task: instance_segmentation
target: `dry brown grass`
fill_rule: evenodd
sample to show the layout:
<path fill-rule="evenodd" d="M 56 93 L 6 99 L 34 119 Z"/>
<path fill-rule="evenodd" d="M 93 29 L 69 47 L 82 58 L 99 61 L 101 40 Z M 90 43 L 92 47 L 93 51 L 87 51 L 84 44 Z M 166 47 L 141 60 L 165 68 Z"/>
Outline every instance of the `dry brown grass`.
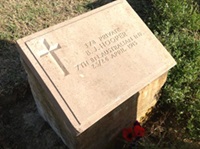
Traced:
<path fill-rule="evenodd" d="M 38 0 L 7 0 L 9 1 L 0 0 L 0 25 L 1 23 L 0 30 L 0 39 L 16 40 L 17 39 L 23 37 L 32 33 L 43 29 L 56 24 L 63 21 L 76 16 L 90 10 L 86 7 L 90 2 L 91 4 L 92 0 L 58 0 L 54 1 L 44 0 L 36 1 Z"/>

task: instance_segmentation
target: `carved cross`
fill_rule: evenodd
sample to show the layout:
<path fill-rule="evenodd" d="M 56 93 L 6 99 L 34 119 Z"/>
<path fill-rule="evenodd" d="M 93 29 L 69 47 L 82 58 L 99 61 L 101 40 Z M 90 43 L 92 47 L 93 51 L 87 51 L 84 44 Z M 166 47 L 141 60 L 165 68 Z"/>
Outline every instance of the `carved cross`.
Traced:
<path fill-rule="evenodd" d="M 67 73 L 68 75 L 69 73 L 63 64 L 60 60 L 58 56 L 56 55 L 54 51 L 59 49 L 61 48 L 59 44 L 58 43 L 54 44 L 51 44 L 51 45 L 47 42 L 46 38 L 45 40 L 44 38 L 42 42 L 45 48 L 46 49 L 41 50 L 40 53 L 40 57 L 42 57 L 48 54 L 52 57 L 52 58 L 62 71 L 66 77 Z"/>

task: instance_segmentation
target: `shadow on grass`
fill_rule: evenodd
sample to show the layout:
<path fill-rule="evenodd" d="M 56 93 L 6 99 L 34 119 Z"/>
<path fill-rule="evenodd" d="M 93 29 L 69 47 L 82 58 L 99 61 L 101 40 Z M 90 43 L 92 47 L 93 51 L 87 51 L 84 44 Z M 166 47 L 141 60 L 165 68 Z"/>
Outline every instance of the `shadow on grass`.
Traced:
<path fill-rule="evenodd" d="M 17 148 L 24 149 L 28 148 L 32 149 L 37 148 L 41 149 L 44 148 L 54 148 L 67 149 L 67 147 L 63 144 L 61 140 L 54 132 L 46 122 L 42 119 L 37 111 L 36 106 L 31 93 L 27 79 L 26 74 L 20 60 L 20 57 L 17 50 L 17 46 L 15 42 L 10 41 L 6 40 L 0 40 L 0 149 Z"/>
<path fill-rule="evenodd" d="M 170 148 L 171 149 L 199 149 L 200 147 L 200 142 L 195 142 L 182 135 L 182 134 L 186 134 L 186 132 L 183 133 L 185 125 L 184 123 L 182 124 L 178 124 L 177 121 L 176 117 L 173 111 L 176 110 L 171 107 L 172 106 L 164 105 L 160 105 L 158 102 L 151 112 L 147 115 L 148 119 L 145 123 L 144 126 L 146 129 L 146 136 L 141 144 L 141 149 L 145 148 L 146 149 L 151 149 L 149 148 L 155 149 L 159 149 L 161 148 L 166 149 Z"/>
<path fill-rule="evenodd" d="M 148 22 L 148 18 L 150 17 L 153 10 L 153 6 L 151 1 L 149 0 L 127 0 L 128 2 L 131 6 L 137 13 L 146 24 Z M 89 9 L 94 9 L 107 4 L 116 0 L 98 0 L 94 2 L 87 5 L 85 6 Z M 114 15 L 113 17 L 115 17 Z"/>
<path fill-rule="evenodd" d="M 6 40 L 0 40 L 0 106 L 3 105 L 5 105 L 16 101 L 17 98 L 22 98 L 25 94 L 28 87 L 27 77 L 22 65 L 21 64 L 19 55 L 17 51 L 16 44 L 13 42 Z"/>

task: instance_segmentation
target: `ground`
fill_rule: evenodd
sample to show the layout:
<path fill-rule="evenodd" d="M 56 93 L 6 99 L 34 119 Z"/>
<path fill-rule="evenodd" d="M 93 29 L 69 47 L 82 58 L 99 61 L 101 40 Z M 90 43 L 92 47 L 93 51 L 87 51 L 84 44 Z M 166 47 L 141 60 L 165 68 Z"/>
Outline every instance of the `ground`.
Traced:
<path fill-rule="evenodd" d="M 31 93 L 29 89 L 24 97 L 24 98 L 12 103 L 10 103 L 5 106 L 1 107 L 0 116 L 1 120 L 0 125 L 0 149 L 32 149 L 36 148 L 41 149 L 52 149 L 56 148 L 61 149 L 65 149 L 67 148 L 60 139 L 51 128 L 42 118 L 37 111 L 35 103 Z"/>

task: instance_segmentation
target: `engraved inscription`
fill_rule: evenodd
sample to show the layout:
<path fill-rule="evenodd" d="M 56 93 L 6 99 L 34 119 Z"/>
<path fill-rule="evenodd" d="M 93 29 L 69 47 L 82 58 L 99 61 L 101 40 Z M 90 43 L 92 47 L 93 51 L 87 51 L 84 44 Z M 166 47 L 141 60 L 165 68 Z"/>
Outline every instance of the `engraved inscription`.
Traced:
<path fill-rule="evenodd" d="M 119 28 L 115 28 L 117 29 L 111 30 L 111 31 L 99 36 L 98 38 L 91 40 L 85 43 L 84 45 L 86 49 L 84 52 L 85 52 L 87 58 L 86 59 L 86 60 L 76 65 L 76 67 L 78 71 L 83 69 L 87 67 L 91 67 L 95 69 L 95 68 L 99 67 L 113 59 L 118 57 L 129 50 L 135 50 L 134 46 L 135 47 L 139 44 L 138 41 L 143 35 L 141 32 L 137 32 L 133 34 L 128 33 L 128 31 L 124 31 Z"/>
<path fill-rule="evenodd" d="M 58 43 L 54 44 L 49 44 L 46 39 L 43 39 L 42 42 L 43 46 L 44 44 L 45 49 L 41 50 L 40 51 L 40 57 L 42 57 L 48 54 L 49 54 L 61 70 L 65 76 L 69 74 L 69 73 L 63 64 L 60 60 L 58 56 L 56 55 L 54 51 L 59 49 L 61 48 L 59 44 Z"/>

